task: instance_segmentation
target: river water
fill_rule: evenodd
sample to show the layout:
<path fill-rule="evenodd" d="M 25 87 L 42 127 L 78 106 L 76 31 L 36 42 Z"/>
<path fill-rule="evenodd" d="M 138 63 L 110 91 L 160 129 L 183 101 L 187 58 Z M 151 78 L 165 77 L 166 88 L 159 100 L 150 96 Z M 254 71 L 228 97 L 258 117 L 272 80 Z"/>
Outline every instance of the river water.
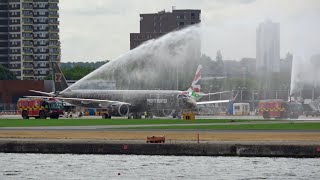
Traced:
<path fill-rule="evenodd" d="M 82 155 L 60 154 L 8 154 L 0 153 L 0 179 L 320 179 L 320 159 L 271 158 L 226 157 L 164 156 L 147 156 L 125 155 Z"/>

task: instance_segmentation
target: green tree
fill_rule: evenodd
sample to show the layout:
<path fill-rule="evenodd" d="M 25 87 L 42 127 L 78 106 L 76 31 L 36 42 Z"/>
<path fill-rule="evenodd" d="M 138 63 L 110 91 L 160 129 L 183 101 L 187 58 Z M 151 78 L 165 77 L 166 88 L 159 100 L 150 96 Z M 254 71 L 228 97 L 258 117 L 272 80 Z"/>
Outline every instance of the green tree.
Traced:
<path fill-rule="evenodd" d="M 82 78 L 93 71 L 96 68 L 80 66 L 76 66 L 72 68 L 66 67 L 68 68 L 63 68 L 61 69 L 67 81 L 68 80 L 78 80 Z M 49 75 L 45 77 L 45 80 L 52 80 L 52 76 L 51 71 Z"/>
<path fill-rule="evenodd" d="M 1 65 L 0 66 L 0 80 L 15 80 L 17 79 L 13 73 L 8 69 Z"/>
<path fill-rule="evenodd" d="M 67 80 L 78 80 L 82 78 L 94 70 L 96 69 L 92 67 L 80 66 L 76 66 L 72 68 L 62 68 L 62 71 L 64 75 Z"/>

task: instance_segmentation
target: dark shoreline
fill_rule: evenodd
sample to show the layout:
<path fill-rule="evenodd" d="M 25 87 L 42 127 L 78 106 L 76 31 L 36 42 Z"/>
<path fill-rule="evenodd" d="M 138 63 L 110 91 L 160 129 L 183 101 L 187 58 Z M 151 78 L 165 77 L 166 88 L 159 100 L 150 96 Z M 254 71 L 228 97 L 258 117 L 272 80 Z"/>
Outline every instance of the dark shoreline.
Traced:
<path fill-rule="evenodd" d="M 138 142 L 119 141 L 115 142 L 111 141 L 106 141 L 70 140 L 33 140 L 17 139 L 13 140 L 7 139 L 0 141 L 0 152 L 5 153 L 32 153 L 65 154 L 116 154 L 139 155 L 162 155 L 185 156 L 228 156 L 251 157 L 282 157 L 305 158 L 320 158 L 320 145 L 310 144 L 301 144 L 275 143 L 261 143 L 257 142 L 253 143 L 238 143 L 232 142 L 210 143 L 188 143 L 182 142 L 176 143 L 154 144 L 149 144 L 137 141 Z"/>

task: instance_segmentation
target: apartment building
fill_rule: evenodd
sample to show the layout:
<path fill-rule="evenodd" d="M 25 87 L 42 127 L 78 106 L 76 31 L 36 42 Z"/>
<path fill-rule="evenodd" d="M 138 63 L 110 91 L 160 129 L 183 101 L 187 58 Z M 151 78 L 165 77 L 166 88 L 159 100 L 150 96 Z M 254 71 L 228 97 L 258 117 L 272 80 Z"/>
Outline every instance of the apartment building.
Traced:
<path fill-rule="evenodd" d="M 9 70 L 15 74 L 18 79 L 25 80 L 43 79 L 49 75 L 49 61 L 60 61 L 60 51 L 59 28 L 59 16 L 58 9 L 59 0 L 0 0 L 0 63 L 10 69 Z"/>

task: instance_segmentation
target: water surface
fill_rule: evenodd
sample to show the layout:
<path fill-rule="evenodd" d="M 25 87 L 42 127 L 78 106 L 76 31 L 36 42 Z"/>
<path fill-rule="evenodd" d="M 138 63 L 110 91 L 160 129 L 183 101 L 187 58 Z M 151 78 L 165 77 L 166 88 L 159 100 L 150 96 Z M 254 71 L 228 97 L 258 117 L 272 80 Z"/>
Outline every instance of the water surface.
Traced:
<path fill-rule="evenodd" d="M 258 158 L 236 157 L 223 157 L 167 156 L 147 156 L 125 155 L 82 155 L 60 154 L 8 154 L 0 153 L 0 179 L 319 179 L 320 175 L 320 159 L 305 159 L 283 158 Z"/>

